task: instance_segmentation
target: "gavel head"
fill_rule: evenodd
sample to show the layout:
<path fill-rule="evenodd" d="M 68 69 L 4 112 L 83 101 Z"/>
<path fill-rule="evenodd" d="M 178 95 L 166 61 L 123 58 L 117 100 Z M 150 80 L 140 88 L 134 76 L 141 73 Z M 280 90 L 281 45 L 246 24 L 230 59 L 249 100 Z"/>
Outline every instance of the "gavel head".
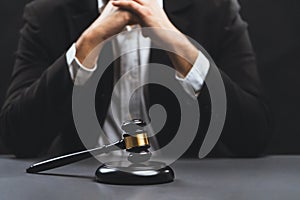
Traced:
<path fill-rule="evenodd" d="M 134 119 L 134 120 L 127 121 L 123 123 L 121 129 L 125 132 L 123 135 L 123 139 L 125 143 L 125 145 L 126 151 L 130 152 L 128 159 L 130 162 L 135 163 L 140 163 L 148 161 L 151 157 L 151 152 L 149 152 L 150 145 L 146 131 L 145 132 L 144 128 L 146 124 L 143 121 L 138 119 Z"/>

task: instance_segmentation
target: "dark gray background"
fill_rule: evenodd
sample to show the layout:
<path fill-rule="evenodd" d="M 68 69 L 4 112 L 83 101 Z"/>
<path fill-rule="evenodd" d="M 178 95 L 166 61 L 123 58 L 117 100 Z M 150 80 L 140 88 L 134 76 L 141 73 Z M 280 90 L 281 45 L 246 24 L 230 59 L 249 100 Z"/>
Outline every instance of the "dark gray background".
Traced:
<path fill-rule="evenodd" d="M 299 76 L 300 72 L 300 0 L 239 0 L 241 4 L 243 17 L 248 21 L 250 33 L 257 56 L 260 75 L 269 98 L 269 105 L 271 109 L 274 122 L 273 136 L 270 140 L 270 144 L 266 153 L 279 154 L 300 154 L 300 128 L 299 124 L 300 120 L 300 95 L 299 90 L 300 80 Z M 18 34 L 22 24 L 21 18 L 24 5 L 31 0 L 0 0 L 0 22 L 1 26 L 0 39 L 0 61 L 1 65 L 0 74 L 0 107 L 3 102 L 5 91 L 9 83 L 10 74 L 13 66 L 14 54 L 17 47 Z M 0 152 L 4 152 L 3 146 L 0 139 Z"/>

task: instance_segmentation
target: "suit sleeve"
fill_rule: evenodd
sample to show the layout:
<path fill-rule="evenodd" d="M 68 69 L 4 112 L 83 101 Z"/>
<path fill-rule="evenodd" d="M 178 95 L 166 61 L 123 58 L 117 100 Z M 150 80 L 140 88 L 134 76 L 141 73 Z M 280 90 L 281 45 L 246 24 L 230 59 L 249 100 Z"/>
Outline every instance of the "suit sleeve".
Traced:
<path fill-rule="evenodd" d="M 220 71 L 225 87 L 227 99 L 227 111 L 225 125 L 219 142 L 227 148 L 232 155 L 237 156 L 249 157 L 261 155 L 264 151 L 270 134 L 270 125 L 268 111 L 265 103 L 257 69 L 255 55 L 252 48 L 247 29 L 247 24 L 241 18 L 239 14 L 239 6 L 236 0 L 227 0 L 222 7 L 223 19 L 217 44 L 218 48 L 215 57 L 215 62 Z M 209 101 L 209 93 L 206 86 L 202 90 L 199 100 L 202 104 Z"/>
<path fill-rule="evenodd" d="M 50 60 L 51 54 L 45 46 L 45 41 L 41 33 L 40 24 L 32 6 L 26 6 L 24 14 L 25 24 L 21 32 L 18 49 L 12 77 L 12 81 L 7 94 L 6 102 L 2 109 L 0 121 L 2 136 L 10 149 L 16 156 L 21 157 L 35 156 L 47 149 L 60 130 L 63 126 L 62 122 L 66 117 L 64 114 L 68 103 L 71 99 L 73 84 L 69 73 L 65 54 L 61 55 L 56 61 Z"/>

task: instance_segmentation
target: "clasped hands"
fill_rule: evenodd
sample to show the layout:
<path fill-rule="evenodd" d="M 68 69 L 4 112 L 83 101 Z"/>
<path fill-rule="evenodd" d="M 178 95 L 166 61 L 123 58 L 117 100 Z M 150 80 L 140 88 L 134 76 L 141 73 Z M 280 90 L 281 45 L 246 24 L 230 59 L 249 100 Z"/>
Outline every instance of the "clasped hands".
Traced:
<path fill-rule="evenodd" d="M 112 0 L 109 1 L 99 17 L 85 30 L 76 43 L 76 57 L 85 67 L 90 68 L 94 67 L 99 54 L 102 48 L 100 44 L 109 38 L 123 31 L 127 25 L 132 25 L 139 24 L 142 28 L 145 27 L 154 28 L 150 35 L 142 31 L 144 36 L 148 36 L 157 45 L 163 47 L 162 45 L 168 45 L 168 49 L 170 49 L 174 52 L 178 52 L 178 54 L 183 54 L 185 59 L 173 53 L 168 53 L 177 71 L 183 76 L 184 76 L 188 73 L 192 66 L 187 60 L 195 61 L 198 55 L 198 49 L 174 26 L 156 0 Z M 166 34 L 167 31 L 173 34 Z"/>

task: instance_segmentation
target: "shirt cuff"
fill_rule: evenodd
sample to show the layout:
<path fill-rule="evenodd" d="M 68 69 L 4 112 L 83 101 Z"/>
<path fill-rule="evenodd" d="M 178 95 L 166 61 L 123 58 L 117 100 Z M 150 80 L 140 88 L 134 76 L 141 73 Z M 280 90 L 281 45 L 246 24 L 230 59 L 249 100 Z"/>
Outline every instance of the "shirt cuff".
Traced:
<path fill-rule="evenodd" d="M 177 72 L 176 77 L 176 79 L 180 81 L 184 88 L 189 94 L 198 96 L 203 85 L 209 70 L 210 66 L 209 60 L 207 59 L 201 51 L 200 50 L 197 58 L 194 64 L 189 72 L 186 76 L 185 78 L 180 77 L 180 76 Z"/>
<path fill-rule="evenodd" d="M 93 66 L 95 67 L 91 69 L 87 68 L 81 64 L 79 60 L 76 57 L 76 44 L 74 43 L 67 52 L 66 55 L 67 65 L 68 63 L 70 75 L 75 85 L 82 85 L 90 78 L 93 73 L 97 68 L 97 65 Z"/>

